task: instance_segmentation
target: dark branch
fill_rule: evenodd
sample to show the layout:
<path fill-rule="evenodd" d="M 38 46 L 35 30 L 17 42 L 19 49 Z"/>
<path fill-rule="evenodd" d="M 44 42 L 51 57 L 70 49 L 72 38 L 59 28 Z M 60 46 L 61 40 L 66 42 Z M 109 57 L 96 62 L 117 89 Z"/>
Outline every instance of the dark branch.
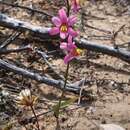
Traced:
<path fill-rule="evenodd" d="M 0 55 L 3 54 L 16 53 L 23 51 L 30 50 L 31 49 L 30 45 L 28 45 L 26 46 L 14 49 L 0 49 Z"/>
<path fill-rule="evenodd" d="M 23 32 L 28 30 L 33 36 L 37 36 L 45 39 L 51 38 L 50 37 L 48 33 L 48 30 L 49 32 L 50 28 L 43 27 L 32 25 L 29 23 L 25 22 L 12 18 L 9 17 L 5 15 L 0 13 L 0 26 L 6 27 L 12 29 L 14 29 L 18 31 L 23 31 Z"/>
<path fill-rule="evenodd" d="M 35 26 L 26 22 L 21 21 L 16 19 L 14 19 L 2 14 L 0 14 L 0 26 L 9 27 L 7 28 L 15 29 L 23 31 L 28 31 L 26 30 L 30 31 L 33 36 L 36 36 L 41 38 L 42 39 L 55 38 L 51 36 L 50 37 L 49 32 L 50 28 L 43 27 L 37 26 Z M 114 47 L 106 46 L 108 45 L 103 45 L 88 41 L 83 38 L 79 39 L 76 39 L 76 43 L 78 47 L 83 49 L 87 49 L 91 51 L 100 52 L 104 54 L 105 54 L 116 57 L 120 59 L 129 63 L 130 63 L 130 52 L 124 49 L 119 49 L 121 48 L 115 49 Z"/>
<path fill-rule="evenodd" d="M 63 84 L 65 83 L 61 80 L 57 80 L 43 76 L 39 75 L 38 73 L 34 73 L 25 69 L 18 67 L 9 63 L 5 61 L 0 59 L 0 68 L 3 69 L 8 70 L 17 74 L 22 75 L 28 78 L 30 78 L 37 81 L 41 83 L 44 83 L 50 86 L 52 86 L 56 87 L 60 89 L 63 89 Z M 73 84 L 67 84 L 66 89 L 68 91 L 76 93 L 79 93 L 80 89 L 79 85 Z M 85 95 L 85 92 L 84 93 Z"/>
<path fill-rule="evenodd" d="M 116 49 L 113 47 L 107 45 L 103 45 L 88 41 L 83 38 L 79 39 L 81 40 L 77 39 L 76 38 L 76 42 L 78 47 L 83 49 L 87 49 L 93 51 L 98 52 L 112 56 L 119 58 L 122 60 L 127 62 L 130 63 L 130 52 L 124 49 L 120 48 Z"/>
<path fill-rule="evenodd" d="M 0 45 L 0 50 L 6 47 L 16 39 L 21 35 L 21 32 L 17 32 L 13 34 Z"/>

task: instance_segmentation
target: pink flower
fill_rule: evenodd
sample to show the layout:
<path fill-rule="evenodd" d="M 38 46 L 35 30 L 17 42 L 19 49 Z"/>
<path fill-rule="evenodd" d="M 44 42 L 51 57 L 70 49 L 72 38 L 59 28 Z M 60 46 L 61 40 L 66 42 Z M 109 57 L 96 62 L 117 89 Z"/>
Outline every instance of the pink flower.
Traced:
<path fill-rule="evenodd" d="M 79 2 L 79 0 L 73 0 L 72 3 L 72 7 L 71 7 L 74 13 L 77 13 L 80 9 L 81 8 Z"/>
<path fill-rule="evenodd" d="M 50 35 L 55 35 L 60 33 L 60 37 L 63 39 L 64 39 L 69 35 L 73 36 L 71 37 L 76 37 L 78 33 L 72 29 L 72 27 L 76 22 L 77 20 L 75 16 L 73 16 L 67 17 L 67 15 L 64 9 L 60 9 L 59 11 L 59 15 L 58 17 L 54 17 L 53 16 L 52 21 L 56 27 L 54 27 L 49 31 Z"/>
<path fill-rule="evenodd" d="M 66 50 L 67 52 L 67 54 L 64 58 L 64 63 L 66 64 L 71 61 L 71 60 L 75 58 L 81 54 L 82 50 L 76 47 L 75 42 L 72 41 L 72 36 L 69 36 L 68 39 L 68 43 L 64 42 L 63 41 L 60 45 L 60 48 Z"/>

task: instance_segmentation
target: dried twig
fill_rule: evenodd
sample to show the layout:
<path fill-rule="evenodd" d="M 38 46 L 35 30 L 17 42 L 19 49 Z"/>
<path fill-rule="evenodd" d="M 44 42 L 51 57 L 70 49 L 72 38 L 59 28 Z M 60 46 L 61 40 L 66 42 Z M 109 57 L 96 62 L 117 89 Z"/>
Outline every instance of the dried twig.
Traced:
<path fill-rule="evenodd" d="M 92 29 L 106 33 L 110 34 L 111 32 L 107 30 L 102 29 L 95 27 L 92 26 L 86 23 L 85 26 Z"/>
<path fill-rule="evenodd" d="M 10 6 L 19 8 L 28 10 L 34 12 L 42 14 L 50 17 L 54 16 L 44 11 L 41 11 L 37 9 L 35 9 L 28 7 L 20 5 L 16 4 L 18 3 L 14 4 L 8 2 L 2 1 L 0 1 L 0 4 L 2 4 Z"/>
<path fill-rule="evenodd" d="M 15 49 L 0 49 L 0 55 L 5 54 L 14 53 L 18 52 L 16 53 L 23 51 L 30 50 L 31 49 L 30 45 L 29 45 Z"/>
<path fill-rule="evenodd" d="M 123 25 L 116 31 L 111 32 L 113 33 L 113 34 L 111 38 L 111 42 L 114 46 L 115 49 L 118 49 L 118 45 L 116 43 L 116 39 L 118 35 L 118 33 L 126 26 L 124 25 Z"/>
<path fill-rule="evenodd" d="M 17 32 L 13 34 L 0 45 L 0 50 L 6 47 L 11 43 L 17 38 L 21 35 L 21 32 Z"/>
<path fill-rule="evenodd" d="M 47 116 L 51 114 L 51 115 L 54 114 L 54 110 L 52 109 L 45 112 L 41 112 L 40 114 L 37 114 L 37 117 L 41 117 L 41 119 L 43 115 L 43 117 L 46 116 Z M 62 113 L 62 111 L 66 112 L 75 111 L 75 110 L 83 107 L 82 105 L 78 105 L 78 107 L 76 103 L 76 106 L 74 108 L 66 109 L 65 108 L 67 107 L 64 107 L 60 109 L 61 111 Z M 27 124 L 34 122 L 35 122 L 34 116 L 31 117 L 27 119 L 27 118 L 22 120 L 22 122 L 20 123 Z M 89 104 L 84 107 L 86 108 L 90 108 L 90 104 Z"/>
<path fill-rule="evenodd" d="M 21 120 L 20 124 L 21 123 L 23 125 L 27 125 L 27 124 L 35 122 L 35 119 L 33 115 L 32 117 Z M 37 114 L 37 117 L 41 117 L 42 119 L 42 116 L 47 116 L 51 114 L 53 115 L 54 114 L 54 110 L 52 109 L 46 112 L 43 112 L 39 114 Z M 76 107 L 71 109 L 65 110 L 65 108 L 64 107 L 60 109 L 62 111 L 60 112 L 65 111 L 66 111 L 66 112 L 75 110 L 80 108 L 83 106 L 76 106 Z M 88 105 L 87 107 L 89 107 Z"/>
<path fill-rule="evenodd" d="M 80 105 L 81 102 L 82 92 L 84 88 L 85 81 L 85 77 L 83 80 L 84 80 L 82 83 L 81 89 L 80 89 L 78 101 L 78 105 Z"/>
<path fill-rule="evenodd" d="M 49 67 L 58 77 L 64 81 L 64 77 L 58 73 L 55 69 L 49 62 L 47 58 L 48 58 L 46 54 L 45 53 L 38 50 L 36 50 L 37 53 L 42 56 L 42 57 L 45 62 Z"/>

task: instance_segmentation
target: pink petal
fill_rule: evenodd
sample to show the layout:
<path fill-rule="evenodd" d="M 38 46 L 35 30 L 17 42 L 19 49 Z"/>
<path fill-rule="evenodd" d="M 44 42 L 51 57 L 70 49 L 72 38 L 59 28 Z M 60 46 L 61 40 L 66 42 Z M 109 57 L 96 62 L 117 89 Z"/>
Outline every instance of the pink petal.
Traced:
<path fill-rule="evenodd" d="M 64 9 L 63 8 L 59 10 L 59 16 L 61 20 L 62 23 L 67 23 L 68 20 L 67 15 Z"/>
<path fill-rule="evenodd" d="M 68 24 L 69 26 L 73 26 L 76 22 L 77 21 L 77 17 L 75 16 L 70 16 L 68 20 Z"/>
<path fill-rule="evenodd" d="M 67 37 L 68 33 L 66 33 L 60 32 L 60 36 L 63 40 L 64 39 Z"/>
<path fill-rule="evenodd" d="M 78 34 L 79 33 L 75 31 L 70 27 L 68 30 L 68 32 L 72 37 L 76 37 Z"/>
<path fill-rule="evenodd" d="M 73 44 L 68 43 L 64 42 L 63 41 L 60 45 L 60 48 L 66 50 L 66 51 L 70 51 L 76 48 L 77 47 Z"/>
<path fill-rule="evenodd" d="M 54 17 L 53 16 L 52 21 L 55 25 L 56 26 L 58 27 L 61 26 L 61 21 L 58 17 Z"/>
<path fill-rule="evenodd" d="M 49 34 L 51 35 L 55 35 L 59 33 L 59 28 L 57 27 L 52 27 L 54 28 L 50 29 Z"/>
<path fill-rule="evenodd" d="M 64 63 L 67 64 L 69 63 L 67 62 L 69 62 L 74 58 L 76 58 L 70 54 L 70 53 L 64 57 Z"/>
<path fill-rule="evenodd" d="M 80 10 L 80 6 L 78 1 L 74 0 L 72 4 L 72 8 L 70 9 L 72 9 L 74 13 L 76 13 Z"/>
<path fill-rule="evenodd" d="M 60 48 L 63 49 L 67 50 L 67 43 L 66 42 L 62 42 L 60 45 Z"/>
<path fill-rule="evenodd" d="M 74 5 L 72 7 L 73 12 L 76 13 L 80 10 L 81 7 L 77 5 L 78 6 Z"/>
<path fill-rule="evenodd" d="M 77 48 L 75 44 L 69 44 L 68 42 L 68 50 L 70 51 L 76 48 Z"/>
<path fill-rule="evenodd" d="M 68 43 L 73 44 L 72 39 L 73 41 L 72 37 L 73 38 L 70 34 L 68 37 Z"/>
<path fill-rule="evenodd" d="M 73 40 L 71 35 L 69 35 L 68 40 L 68 50 L 71 50 L 77 47 L 75 45 L 75 42 L 71 41 Z"/>

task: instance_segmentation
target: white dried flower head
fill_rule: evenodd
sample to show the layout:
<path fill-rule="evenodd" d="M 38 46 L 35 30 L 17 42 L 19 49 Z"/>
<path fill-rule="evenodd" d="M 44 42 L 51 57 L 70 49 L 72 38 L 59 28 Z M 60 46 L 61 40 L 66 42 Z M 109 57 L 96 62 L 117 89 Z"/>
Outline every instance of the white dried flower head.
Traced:
<path fill-rule="evenodd" d="M 32 95 L 29 89 L 24 89 L 26 90 L 22 90 L 16 100 L 16 101 L 18 105 L 27 106 L 33 106 L 36 102 L 38 98 L 36 96 Z"/>

